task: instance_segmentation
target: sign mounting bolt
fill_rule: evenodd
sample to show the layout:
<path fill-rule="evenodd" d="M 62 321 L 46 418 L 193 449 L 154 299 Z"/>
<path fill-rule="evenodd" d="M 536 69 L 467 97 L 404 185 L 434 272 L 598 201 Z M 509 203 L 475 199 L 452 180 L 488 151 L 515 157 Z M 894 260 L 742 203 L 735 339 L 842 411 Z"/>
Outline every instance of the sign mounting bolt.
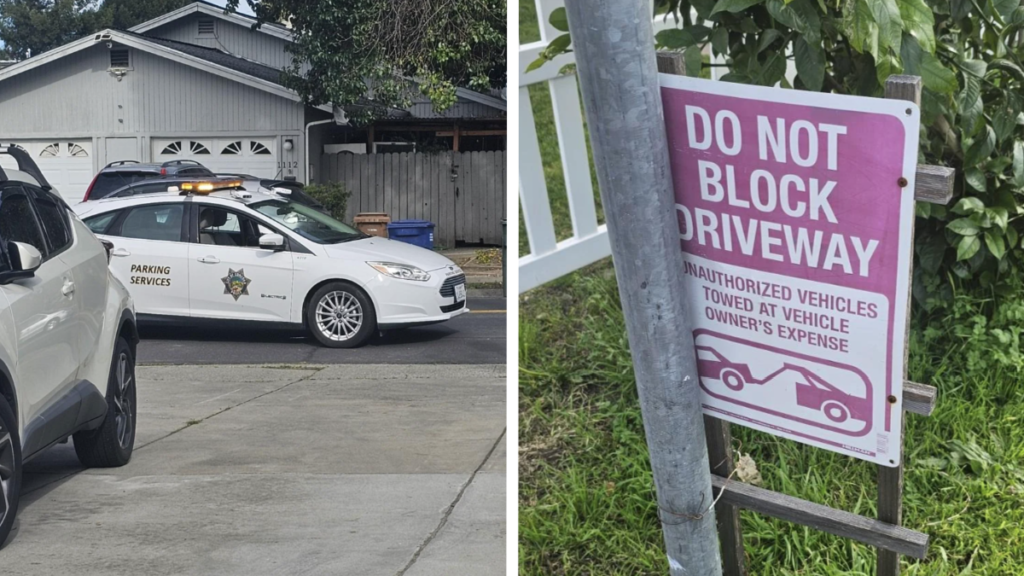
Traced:
<path fill-rule="evenodd" d="M 908 180 L 904 177 L 900 177 L 897 182 L 900 187 L 906 187 L 908 184 Z"/>

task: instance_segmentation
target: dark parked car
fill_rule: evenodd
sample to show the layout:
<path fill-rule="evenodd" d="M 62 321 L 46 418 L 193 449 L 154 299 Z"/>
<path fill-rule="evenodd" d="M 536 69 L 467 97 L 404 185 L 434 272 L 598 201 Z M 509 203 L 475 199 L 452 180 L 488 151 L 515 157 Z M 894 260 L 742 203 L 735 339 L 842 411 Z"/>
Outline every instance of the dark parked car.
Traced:
<path fill-rule="evenodd" d="M 162 179 L 185 178 L 193 179 L 214 176 L 213 172 L 198 162 L 191 160 L 174 160 L 162 163 L 142 163 L 134 161 L 119 161 L 108 164 L 97 174 L 86 193 L 82 201 L 96 200 L 104 198 L 123 187 L 144 181 Z"/>

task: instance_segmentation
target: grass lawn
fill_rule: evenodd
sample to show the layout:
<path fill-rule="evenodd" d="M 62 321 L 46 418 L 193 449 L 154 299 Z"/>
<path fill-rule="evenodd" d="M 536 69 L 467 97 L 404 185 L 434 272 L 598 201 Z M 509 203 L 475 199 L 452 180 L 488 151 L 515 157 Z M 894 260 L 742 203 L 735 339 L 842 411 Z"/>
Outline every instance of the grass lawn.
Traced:
<path fill-rule="evenodd" d="M 668 573 L 632 369 L 615 280 L 607 260 L 531 292 L 520 300 L 520 574 L 622 575 Z M 908 414 L 906 444 L 905 526 L 931 534 L 931 546 L 926 561 L 904 559 L 904 574 L 921 576 L 1024 575 L 1024 395 L 1021 390 L 1022 363 L 1019 359 L 1019 337 L 1024 321 L 1024 304 L 1001 303 L 959 292 L 937 313 L 919 318 L 911 335 L 910 378 L 939 387 L 939 405 L 931 418 Z M 875 514 L 876 466 L 733 425 L 736 446 L 755 459 L 767 488 L 868 516 Z M 744 511 L 743 524 L 750 575 L 874 575 L 875 548 Z M 544 86 L 531 90 L 556 222 L 568 229 L 557 147 Z M 521 42 L 538 38 L 532 1 L 520 7 Z M 989 320 L 995 308 L 1003 311 L 998 335 Z"/>

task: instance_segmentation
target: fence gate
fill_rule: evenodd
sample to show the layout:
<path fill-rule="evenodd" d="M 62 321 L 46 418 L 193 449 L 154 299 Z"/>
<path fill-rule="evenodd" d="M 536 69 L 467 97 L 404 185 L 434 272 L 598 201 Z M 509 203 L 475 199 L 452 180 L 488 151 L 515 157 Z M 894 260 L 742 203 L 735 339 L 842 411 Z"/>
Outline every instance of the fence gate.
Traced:
<path fill-rule="evenodd" d="M 351 191 L 346 218 L 349 222 L 359 212 L 387 212 L 392 220 L 421 219 L 435 223 L 435 247 L 452 248 L 459 242 L 500 245 L 502 240 L 501 220 L 505 217 L 505 151 L 484 152 L 352 154 L 327 154 L 323 155 L 324 181 L 339 181 Z"/>

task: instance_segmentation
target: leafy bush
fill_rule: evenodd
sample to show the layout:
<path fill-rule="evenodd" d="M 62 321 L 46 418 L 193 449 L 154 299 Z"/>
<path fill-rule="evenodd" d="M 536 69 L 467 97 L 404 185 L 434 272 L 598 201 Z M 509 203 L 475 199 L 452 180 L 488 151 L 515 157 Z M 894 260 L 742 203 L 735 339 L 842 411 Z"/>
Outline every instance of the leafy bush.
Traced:
<path fill-rule="evenodd" d="M 342 221 L 346 219 L 347 202 L 352 193 L 339 182 L 310 183 L 304 188 L 304 192 L 328 209 L 331 215 L 336 219 Z"/>
<path fill-rule="evenodd" d="M 894 74 L 920 75 L 923 81 L 921 151 L 919 162 L 956 167 L 958 175 L 955 196 L 950 208 L 922 203 L 918 205 L 915 291 L 920 301 L 952 289 L 946 280 L 953 276 L 986 286 L 1001 286 L 1020 266 L 1024 253 L 1021 243 L 1022 190 L 1024 186 L 1024 69 L 1019 41 L 1024 23 L 1024 8 L 1015 0 L 835 0 L 658 0 L 655 12 L 681 25 L 656 34 L 658 49 L 683 51 L 689 75 L 698 76 L 710 63 L 701 62 L 701 52 L 709 45 L 713 54 L 724 57 L 728 71 L 723 81 L 867 96 L 882 96 L 885 79 Z M 533 67 L 571 48 L 568 34 L 554 40 Z M 563 8 L 547 16 L 556 29 L 568 30 Z M 785 76 L 788 58 L 793 58 L 797 73 L 792 86 Z"/>

